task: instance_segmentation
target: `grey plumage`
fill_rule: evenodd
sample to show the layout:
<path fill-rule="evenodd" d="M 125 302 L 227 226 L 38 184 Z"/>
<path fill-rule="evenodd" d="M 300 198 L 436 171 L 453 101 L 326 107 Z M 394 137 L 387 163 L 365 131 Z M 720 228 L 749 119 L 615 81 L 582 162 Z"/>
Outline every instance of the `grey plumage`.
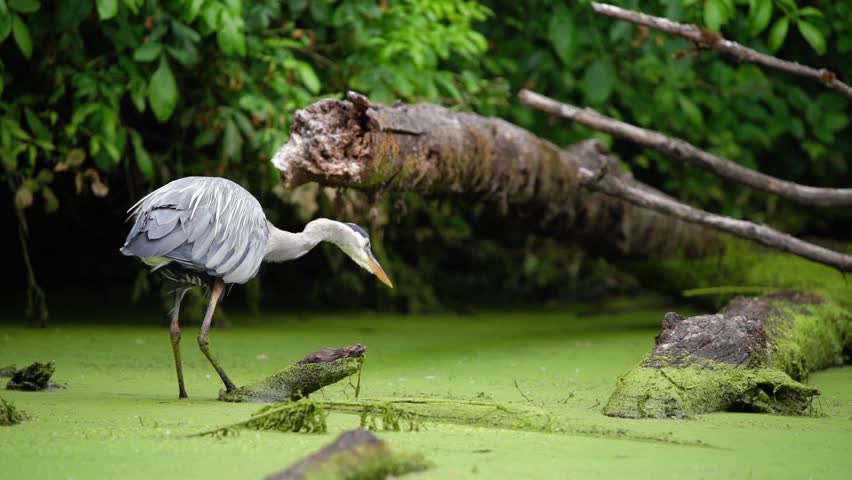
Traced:
<path fill-rule="evenodd" d="M 171 182 L 149 194 L 128 211 L 135 217 L 135 223 L 120 251 L 125 255 L 141 257 L 147 263 L 158 266 L 173 262 L 187 269 L 223 279 L 227 283 L 244 283 L 255 276 L 264 258 L 269 236 L 269 225 L 258 201 L 241 186 L 227 179 L 214 177 L 186 177 Z"/>

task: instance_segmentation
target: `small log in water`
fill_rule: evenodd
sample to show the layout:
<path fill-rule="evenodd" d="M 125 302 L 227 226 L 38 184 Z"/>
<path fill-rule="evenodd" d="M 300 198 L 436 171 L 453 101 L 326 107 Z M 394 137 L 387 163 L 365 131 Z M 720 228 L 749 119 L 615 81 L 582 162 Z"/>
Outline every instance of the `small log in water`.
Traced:
<path fill-rule="evenodd" d="M 337 382 L 358 372 L 363 362 L 366 349 L 361 343 L 337 349 L 328 348 L 312 353 L 288 368 L 257 383 L 241 387 L 233 392 L 220 391 L 219 400 L 232 402 L 276 402 L 286 400 L 297 400 L 326 386 Z"/>
<path fill-rule="evenodd" d="M 662 329 L 656 339 L 656 346 L 641 363 L 620 377 L 604 411 L 609 416 L 636 418 L 678 418 L 719 411 L 750 411 L 794 415 L 806 414 L 819 390 L 803 383 L 811 372 L 843 364 L 852 352 L 852 318 L 847 311 L 815 294 L 786 291 L 751 298 L 734 298 L 719 314 L 684 317 L 673 312 L 666 314 Z"/>
<path fill-rule="evenodd" d="M 50 379 L 54 373 L 56 368 L 54 362 L 41 363 L 35 362 L 23 369 L 10 371 L 10 367 L 3 368 L 3 376 L 7 376 L 11 377 L 6 386 L 6 389 L 13 390 L 36 391 L 59 388 L 63 387 L 50 381 Z"/>
<path fill-rule="evenodd" d="M 300 480 L 345 478 L 376 479 L 394 478 L 409 473 L 426 469 L 429 465 L 421 455 L 391 451 L 387 444 L 368 431 L 361 429 L 357 429 L 343 433 L 333 442 L 316 453 L 293 465 L 286 470 L 268 476 L 266 480 Z"/>

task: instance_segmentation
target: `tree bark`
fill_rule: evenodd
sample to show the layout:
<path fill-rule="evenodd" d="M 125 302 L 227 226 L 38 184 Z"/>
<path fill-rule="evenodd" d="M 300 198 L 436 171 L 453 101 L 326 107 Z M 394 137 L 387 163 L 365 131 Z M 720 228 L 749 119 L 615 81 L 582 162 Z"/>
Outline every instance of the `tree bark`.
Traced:
<path fill-rule="evenodd" d="M 634 418 L 678 418 L 719 411 L 752 411 L 796 415 L 806 414 L 819 390 L 803 383 L 811 372 L 849 362 L 852 351 L 852 316 L 845 310 L 816 294 L 787 291 L 753 298 L 736 297 L 719 314 L 684 317 L 673 312 L 666 314 L 662 329 L 656 339 L 656 346 L 641 363 L 619 378 L 616 388 L 604 410 L 605 415 Z"/>
<path fill-rule="evenodd" d="M 681 139 L 669 137 L 653 130 L 642 128 L 604 116 L 590 108 L 582 109 L 569 104 L 560 102 L 528 90 L 522 90 L 519 94 L 521 101 L 530 107 L 571 120 L 598 131 L 606 132 L 656 150 L 672 158 L 704 169 L 726 178 L 804 205 L 827 207 L 840 207 L 852 205 L 852 189 L 846 188 L 841 189 L 813 187 L 779 179 L 745 167 L 707 152 Z"/>
<path fill-rule="evenodd" d="M 681 251 L 694 256 L 719 247 L 719 239 L 713 232 L 605 195 L 582 189 L 578 177 L 580 167 L 596 171 L 605 166 L 612 172 L 618 172 L 616 160 L 608 156 L 604 147 L 591 140 L 563 149 L 501 119 L 484 117 L 428 104 L 386 106 L 372 103 L 362 95 L 349 93 L 346 100 L 322 100 L 295 114 L 288 141 L 272 159 L 286 187 L 294 187 L 314 180 L 326 186 L 340 186 L 373 191 L 412 191 L 427 195 L 448 194 L 489 202 L 500 210 L 525 219 L 531 228 L 553 235 L 577 240 L 592 251 L 632 256 L 655 256 Z M 626 182 L 640 189 L 663 194 L 623 174 L 617 174 Z"/>
<path fill-rule="evenodd" d="M 623 9 L 613 5 L 593 2 L 592 7 L 596 13 L 644 26 L 693 41 L 699 48 L 707 50 L 715 50 L 739 62 L 747 62 L 782 71 L 820 82 L 830 89 L 852 100 L 852 87 L 838 79 L 836 74 L 826 69 L 818 69 L 797 63 L 783 60 L 773 56 L 761 53 L 732 41 L 724 39 L 720 33 L 707 30 L 694 25 L 678 23 L 667 19 L 629 10 Z"/>

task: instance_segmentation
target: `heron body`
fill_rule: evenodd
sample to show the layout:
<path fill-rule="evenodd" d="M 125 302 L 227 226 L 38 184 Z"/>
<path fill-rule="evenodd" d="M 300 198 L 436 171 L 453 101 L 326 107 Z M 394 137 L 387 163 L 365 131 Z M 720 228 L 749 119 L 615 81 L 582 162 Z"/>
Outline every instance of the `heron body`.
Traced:
<path fill-rule="evenodd" d="M 375 275 L 390 287 L 391 283 L 371 252 L 369 236 L 360 226 L 320 218 L 307 224 L 303 232 L 293 233 L 278 229 L 268 221 L 258 200 L 241 186 L 227 179 L 215 177 L 185 177 L 171 182 L 147 195 L 129 210 L 136 220 L 120 252 L 128 256 L 136 256 L 176 286 L 175 308 L 172 313 L 171 333 L 181 398 L 185 397 L 179 350 L 180 332 L 178 320 L 180 302 L 188 289 L 201 286 L 210 287 L 210 302 L 198 338 L 200 347 L 216 369 L 229 391 L 235 387 L 208 349 L 207 334 L 212 316 L 226 284 L 242 284 L 256 276 L 262 262 L 280 262 L 299 258 L 323 241 L 334 243 L 359 265 Z"/>

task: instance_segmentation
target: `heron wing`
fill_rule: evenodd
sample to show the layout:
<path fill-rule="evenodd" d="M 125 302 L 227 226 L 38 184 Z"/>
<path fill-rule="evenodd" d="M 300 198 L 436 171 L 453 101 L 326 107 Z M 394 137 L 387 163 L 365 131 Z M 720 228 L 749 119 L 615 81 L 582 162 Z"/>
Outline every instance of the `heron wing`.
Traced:
<path fill-rule="evenodd" d="M 192 269 L 206 272 L 229 283 L 244 283 L 256 274 L 264 255 L 269 232 L 265 216 L 259 203 L 248 191 L 230 180 L 213 177 L 186 177 L 172 182 L 151 193 L 131 209 L 136 221 L 121 252 L 127 255 L 142 257 L 164 257 Z"/>

